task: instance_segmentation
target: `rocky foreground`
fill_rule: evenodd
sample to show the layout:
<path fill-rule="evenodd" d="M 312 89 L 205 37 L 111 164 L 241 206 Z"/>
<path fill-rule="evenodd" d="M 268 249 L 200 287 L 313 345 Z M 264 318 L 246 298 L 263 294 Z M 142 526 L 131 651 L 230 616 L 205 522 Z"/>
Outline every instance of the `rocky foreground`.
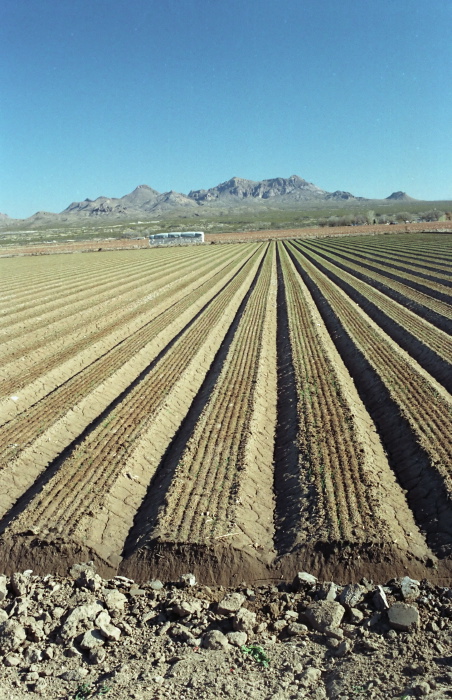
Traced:
<path fill-rule="evenodd" d="M 301 571 L 291 583 L 228 589 L 198 585 L 192 574 L 186 574 L 175 584 L 152 580 L 140 585 L 120 575 L 104 581 L 89 563 L 73 567 L 70 578 L 34 576 L 31 571 L 0 577 L 0 699 L 13 700 L 36 697 L 82 700 L 93 698 L 155 700 L 168 697 L 183 700 L 217 699 L 284 700 L 294 698 L 369 698 L 452 697 L 452 589 L 404 577 L 380 586 L 368 581 L 344 586 L 321 582 Z"/>

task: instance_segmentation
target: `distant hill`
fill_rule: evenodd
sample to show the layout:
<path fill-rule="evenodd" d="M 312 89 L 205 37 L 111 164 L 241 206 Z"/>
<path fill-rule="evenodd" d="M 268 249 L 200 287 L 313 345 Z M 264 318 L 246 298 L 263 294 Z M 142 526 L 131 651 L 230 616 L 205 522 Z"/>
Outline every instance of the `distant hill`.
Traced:
<path fill-rule="evenodd" d="M 398 192 L 393 192 L 391 195 L 386 198 L 386 200 L 392 200 L 410 202 L 412 202 L 419 201 L 409 196 L 404 192 L 400 191 L 396 191 Z"/>
<path fill-rule="evenodd" d="M 324 204 L 326 208 L 336 205 L 387 202 L 393 201 L 408 202 L 417 201 L 400 191 L 393 193 L 385 199 L 380 200 L 364 198 L 342 190 L 331 192 L 326 191 L 295 174 L 287 178 L 280 177 L 256 181 L 235 177 L 209 189 L 191 190 L 188 195 L 173 191 L 161 193 L 145 184 L 137 186 L 132 192 L 119 198 L 100 196 L 95 199 L 86 199 L 80 202 L 74 201 L 59 214 L 41 211 L 24 220 L 12 219 L 4 214 L 0 214 L 0 225 L 26 224 L 27 226 L 64 223 L 69 224 L 88 218 L 99 218 L 106 221 L 115 220 L 119 221 L 137 218 L 147 219 L 162 216 L 181 216 L 190 213 L 196 216 L 203 208 L 213 214 L 229 211 L 244 212 L 254 208 L 263 210 L 270 209 L 290 209 L 318 207 Z"/>

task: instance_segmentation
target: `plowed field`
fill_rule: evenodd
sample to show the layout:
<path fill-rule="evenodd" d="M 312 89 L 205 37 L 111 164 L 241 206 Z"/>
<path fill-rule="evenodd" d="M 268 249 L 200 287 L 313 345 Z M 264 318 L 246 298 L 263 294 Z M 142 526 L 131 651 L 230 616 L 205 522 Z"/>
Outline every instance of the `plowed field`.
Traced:
<path fill-rule="evenodd" d="M 66 571 L 74 562 L 93 559 L 104 576 L 119 571 L 138 580 L 151 575 L 170 578 L 191 569 L 201 580 L 225 583 L 285 578 L 304 567 L 322 577 L 349 580 L 367 576 L 380 581 L 409 570 L 410 575 L 442 581 L 452 573 L 452 364 L 451 234 L 414 234 L 269 241 L 222 246 L 142 250 L 2 259 L 0 309 L 0 552 L 5 570 Z"/>

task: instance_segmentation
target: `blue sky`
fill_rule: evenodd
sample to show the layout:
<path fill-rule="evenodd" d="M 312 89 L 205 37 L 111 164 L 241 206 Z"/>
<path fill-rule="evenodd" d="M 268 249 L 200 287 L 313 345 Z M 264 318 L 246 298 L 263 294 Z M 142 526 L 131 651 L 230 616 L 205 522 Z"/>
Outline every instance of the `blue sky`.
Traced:
<path fill-rule="evenodd" d="M 399 188 L 420 199 L 452 199 L 452 1 L 440 0 L 168 0 L 3 0 L 0 10 L 0 211 L 14 217 L 26 217 L 38 210 L 61 211 L 73 200 L 126 194 L 142 183 L 161 191 L 209 188 L 235 175 L 254 180 L 296 174 L 331 192 L 339 188 L 366 197 L 385 197 Z"/>

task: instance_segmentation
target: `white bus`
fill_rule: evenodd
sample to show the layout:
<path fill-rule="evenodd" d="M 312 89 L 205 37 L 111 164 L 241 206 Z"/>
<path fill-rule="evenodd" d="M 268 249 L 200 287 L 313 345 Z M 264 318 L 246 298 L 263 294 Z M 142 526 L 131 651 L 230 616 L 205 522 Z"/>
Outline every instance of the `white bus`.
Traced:
<path fill-rule="evenodd" d="M 200 243 L 204 243 L 204 232 L 194 231 L 188 231 L 186 232 L 173 232 L 153 234 L 149 235 L 149 243 L 151 247 L 157 245 L 172 245 L 179 244 Z"/>

